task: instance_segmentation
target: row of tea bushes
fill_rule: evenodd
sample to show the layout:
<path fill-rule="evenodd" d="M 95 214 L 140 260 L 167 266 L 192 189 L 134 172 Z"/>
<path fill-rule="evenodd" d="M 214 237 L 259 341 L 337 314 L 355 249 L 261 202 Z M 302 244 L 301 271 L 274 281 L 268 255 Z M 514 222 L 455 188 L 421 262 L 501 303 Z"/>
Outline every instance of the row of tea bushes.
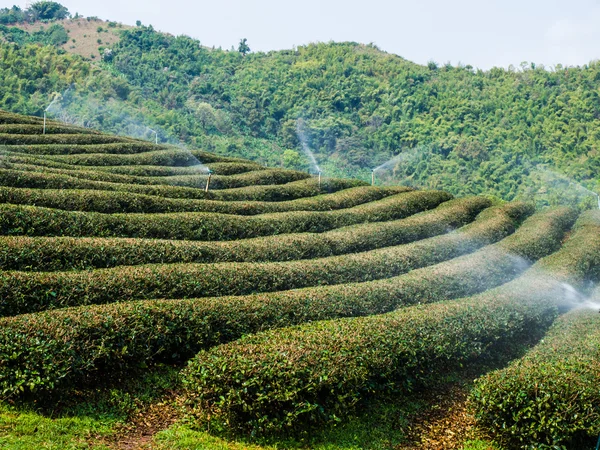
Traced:
<path fill-rule="evenodd" d="M 572 223 L 574 214 L 569 210 L 564 209 L 531 217 L 514 235 L 498 244 L 471 255 L 455 259 L 444 264 L 432 265 L 474 251 L 488 242 L 479 236 L 486 236 L 486 230 L 475 225 L 460 233 L 437 239 L 434 243 L 422 241 L 409 246 L 392 247 L 360 253 L 300 261 L 264 263 L 179 264 L 121 267 L 87 272 L 0 272 L 0 295 L 4 300 L 5 307 L 0 309 L 0 315 L 12 315 L 60 307 L 152 298 L 176 298 L 242 295 L 259 292 L 280 291 L 312 286 L 338 285 L 327 292 L 334 299 L 338 290 L 345 295 L 353 290 L 342 284 L 378 280 L 355 288 L 372 298 L 382 295 L 392 296 L 397 303 L 426 302 L 478 292 L 513 278 L 523 267 L 522 257 L 536 259 L 547 254 L 559 244 L 565 230 Z M 495 236 L 501 238 L 505 229 L 502 223 Z M 411 270 L 410 275 L 397 277 Z M 308 290 L 301 295 L 312 296 Z M 419 270 L 412 270 L 425 266 L 432 266 Z"/>
<path fill-rule="evenodd" d="M 370 301 L 368 283 L 348 285 L 346 293 L 343 287 L 329 287 L 237 297 L 227 297 L 181 300 L 162 300 L 114 303 L 106 305 L 67 308 L 0 319 L 0 360 L 7 355 L 12 355 L 6 371 L 0 377 L 0 391 L 7 395 L 28 391 L 50 392 L 78 385 L 113 372 L 134 371 L 136 367 L 158 361 L 182 362 L 201 349 L 236 339 L 248 333 L 310 321 L 387 312 L 397 307 L 395 300 L 382 289 L 379 295 Z M 461 234 L 443 235 L 407 248 L 407 254 L 416 254 L 428 248 L 461 248 L 461 239 L 471 243 L 497 240 L 514 230 L 515 224 L 512 217 L 521 213 L 508 205 L 485 211 L 472 226 L 463 229 Z"/>
<path fill-rule="evenodd" d="M 332 256 L 403 244 L 437 235 L 470 222 L 481 211 L 491 205 L 490 201 L 482 197 L 472 197 L 452 200 L 443 203 L 435 209 L 395 221 L 354 225 L 322 233 L 304 233 L 253 238 L 239 241 L 207 242 L 143 239 L 0 236 L 0 269 L 37 270 L 59 270 L 97 268 L 154 263 L 199 262 L 207 263 L 228 262 L 286 261 Z M 531 204 L 515 202 L 484 211 L 480 221 L 489 221 L 490 239 L 498 229 L 506 229 L 507 234 L 513 231 L 513 227 L 534 211 Z"/>
<path fill-rule="evenodd" d="M 141 153 L 132 154 L 110 153 L 86 154 L 64 154 L 47 156 L 46 159 L 66 164 L 78 166 L 113 166 L 146 165 L 169 166 L 192 166 L 200 164 L 208 164 L 216 162 L 249 163 L 249 161 L 241 159 L 221 156 L 215 154 L 197 150 L 190 150 L 171 147 L 167 150 L 152 151 Z"/>
<path fill-rule="evenodd" d="M 39 124 L 32 124 L 18 123 L 8 124 L 0 122 L 0 134 L 22 134 L 29 135 L 42 134 L 44 130 L 43 122 Z M 87 134 L 99 135 L 100 133 L 94 130 L 62 124 L 50 123 L 47 122 L 45 129 L 46 134 L 76 134 L 89 135 Z"/>
<path fill-rule="evenodd" d="M 494 432 L 502 442 L 511 448 L 523 447 L 527 445 L 547 445 L 551 448 L 594 448 L 600 432 L 600 345 L 600 316 L 597 311 L 585 308 L 575 310 L 559 318 L 544 339 L 523 358 L 513 363 L 505 369 L 490 374 L 478 380 L 471 394 L 471 403 L 477 409 L 476 416 L 480 425 Z"/>
<path fill-rule="evenodd" d="M 490 430 L 509 446 L 518 447 L 534 444 L 571 448 L 593 448 L 600 433 L 600 326 L 599 306 L 600 302 L 600 287 L 589 300 L 566 285 L 561 307 L 566 308 L 585 306 L 560 318 L 542 342 L 521 359 L 506 368 L 487 375 L 478 380 L 471 395 L 471 400 L 479 423 Z M 569 244 L 588 249 L 584 262 L 574 258 L 564 261 L 565 265 L 578 267 L 582 271 L 589 267 L 589 281 L 600 282 L 600 212 L 585 212 L 582 225 L 589 230 L 585 235 L 575 236 Z"/>
<path fill-rule="evenodd" d="M 438 191 L 416 191 L 394 195 L 375 202 L 335 211 L 297 211 L 247 216 L 199 212 L 193 213 L 143 214 L 107 214 L 69 211 L 21 205 L 0 204 L 0 235 L 51 236 L 137 237 L 144 238 L 204 240 L 231 240 L 270 235 L 303 232 L 320 232 L 360 223 L 386 221 L 403 218 L 424 210 L 432 209 L 451 198 L 449 193 Z"/>
<path fill-rule="evenodd" d="M 204 191 L 208 178 L 207 174 L 176 176 L 149 177 L 117 174 L 93 170 L 79 170 L 52 168 L 44 168 L 33 171 L 48 174 L 58 174 L 86 180 L 137 185 L 158 185 L 192 187 Z M 259 185 L 278 185 L 310 178 L 308 174 L 301 172 L 277 169 L 263 169 L 232 175 L 220 175 L 216 174 L 211 177 L 210 190 L 227 189 Z M 18 168 L 13 165 L 1 168 L 2 171 L 11 170 L 19 172 L 24 168 L 20 164 Z M 22 186 L 11 186 L 14 187 L 34 187 L 24 184 L 28 174 L 24 172 L 19 175 L 22 180 Z M 367 184 L 361 181 L 362 186 Z"/>
<path fill-rule="evenodd" d="M 12 154 L 17 154 L 22 157 L 29 155 L 37 156 L 80 154 L 100 154 L 104 153 L 111 154 L 132 154 L 148 152 L 154 152 L 160 150 L 168 150 L 170 147 L 166 145 L 157 145 L 151 142 L 139 141 L 123 142 L 105 144 L 50 144 L 28 145 L 11 145 L 5 148 Z M 41 159 L 37 160 L 43 164 L 47 160 Z"/>
<path fill-rule="evenodd" d="M 8 188 L 0 186 L 0 203 L 5 203 L 53 208 L 69 211 L 82 211 L 104 213 L 158 213 L 181 212 L 213 212 L 226 214 L 253 215 L 278 212 L 299 211 L 326 211 L 344 209 L 379 200 L 398 193 L 411 191 L 407 188 L 391 188 L 359 187 L 324 195 L 281 202 L 227 202 L 212 200 L 186 199 L 169 198 L 126 192 L 94 190 Z"/>
<path fill-rule="evenodd" d="M 314 177 L 279 185 L 254 185 L 238 188 L 205 191 L 197 188 L 163 185 L 158 184 L 152 185 L 128 184 L 125 176 L 85 171 L 87 172 L 67 171 L 62 169 L 40 172 L 28 171 L 30 165 L 22 165 L 13 169 L 0 169 L 0 184 L 9 187 L 48 189 L 88 189 L 127 192 L 173 198 L 204 199 L 209 199 L 221 201 L 282 201 L 314 196 L 324 193 L 329 193 L 358 186 L 363 186 L 367 184 L 359 180 L 341 179 L 324 179 L 320 185 Z M 398 191 L 411 189 L 398 187 Z"/>
<path fill-rule="evenodd" d="M 0 145 L 32 145 L 63 144 L 68 145 L 77 144 L 81 145 L 92 144 L 106 144 L 122 142 L 131 142 L 136 140 L 122 137 L 100 134 L 47 134 L 45 135 L 41 134 L 0 134 Z"/>
<path fill-rule="evenodd" d="M 556 253 L 540 261 L 523 276 L 514 281 L 470 298 L 402 309 L 385 315 L 310 323 L 297 327 L 274 330 L 245 337 L 238 341 L 201 352 L 190 363 L 184 374 L 188 407 L 192 416 L 213 426 L 263 433 L 295 431 L 302 430 L 347 416 L 364 398 L 391 391 L 405 392 L 437 383 L 442 374 L 461 369 L 464 365 L 491 352 L 496 354 L 506 351 L 519 341 L 541 335 L 556 317 L 557 307 L 564 299 L 564 283 L 581 284 L 592 272 L 600 270 L 600 251 L 599 228 L 578 227 L 572 239 Z M 567 264 L 573 260 L 578 262 L 574 265 Z"/>
<path fill-rule="evenodd" d="M 94 167 L 94 170 L 126 175 L 154 177 L 207 174 L 209 168 L 203 165 L 185 166 L 186 167 L 176 166 L 161 166 L 139 165 L 133 166 L 108 166 Z M 266 170 L 266 168 L 256 163 L 246 162 L 216 162 L 210 164 L 210 171 L 215 175 L 233 175 L 260 170 Z"/>

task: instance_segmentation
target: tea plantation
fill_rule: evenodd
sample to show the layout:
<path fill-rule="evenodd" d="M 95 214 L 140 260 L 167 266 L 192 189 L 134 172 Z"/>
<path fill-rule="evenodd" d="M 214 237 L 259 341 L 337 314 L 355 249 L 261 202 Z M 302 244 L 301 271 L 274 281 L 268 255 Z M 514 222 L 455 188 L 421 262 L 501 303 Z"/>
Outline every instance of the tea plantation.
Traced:
<path fill-rule="evenodd" d="M 505 363 L 477 379 L 470 389 L 469 411 L 493 448 L 592 448 L 600 433 L 600 320 L 596 306 L 600 300 L 600 212 L 560 207 L 538 210 L 526 202 L 501 203 L 482 196 L 454 198 L 449 193 L 396 186 L 376 187 L 357 180 L 317 178 L 305 172 L 267 168 L 246 160 L 104 134 L 57 123 L 0 112 L 0 448 L 322 448 L 310 435 L 342 427 L 374 404 L 426 392 L 447 380 L 493 361 Z M 129 442 L 129 427 L 145 427 L 147 438 Z M 365 448 L 365 442 L 344 448 Z"/>

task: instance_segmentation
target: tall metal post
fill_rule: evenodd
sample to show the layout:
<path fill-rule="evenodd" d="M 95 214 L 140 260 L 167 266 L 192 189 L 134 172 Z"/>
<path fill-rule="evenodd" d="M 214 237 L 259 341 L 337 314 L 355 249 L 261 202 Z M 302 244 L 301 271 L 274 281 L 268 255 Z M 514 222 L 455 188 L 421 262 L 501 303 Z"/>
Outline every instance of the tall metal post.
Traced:
<path fill-rule="evenodd" d="M 44 111 L 43 128 L 43 133 L 45 136 L 46 132 L 46 111 Z"/>
<path fill-rule="evenodd" d="M 375 170 L 372 170 L 372 181 L 371 185 L 374 186 L 375 184 Z"/>

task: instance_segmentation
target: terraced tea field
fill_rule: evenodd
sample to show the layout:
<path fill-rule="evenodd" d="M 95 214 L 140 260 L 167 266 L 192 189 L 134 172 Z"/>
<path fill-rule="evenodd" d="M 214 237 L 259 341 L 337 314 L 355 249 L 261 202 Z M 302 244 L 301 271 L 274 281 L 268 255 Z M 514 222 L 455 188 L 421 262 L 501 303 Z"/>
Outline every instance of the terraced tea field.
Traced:
<path fill-rule="evenodd" d="M 527 202 L 500 203 L 485 197 L 452 198 L 447 192 L 414 190 L 399 186 L 375 187 L 356 180 L 318 179 L 302 172 L 267 168 L 249 161 L 103 134 L 50 122 L 44 135 L 40 119 L 0 113 L 0 446 L 6 448 L 257 448 L 245 440 L 249 435 L 266 447 L 355 448 L 406 448 L 408 441 L 372 438 L 352 443 L 328 439 L 367 409 L 393 398 L 412 398 L 486 363 L 504 361 L 503 368 L 485 375 L 473 385 L 468 408 L 498 449 L 540 444 L 588 448 L 600 435 L 600 342 L 594 286 L 600 279 L 600 213 L 560 207 L 538 211 Z M 509 364 L 526 346 L 532 350 Z M 147 434 L 134 437 L 141 427 Z"/>

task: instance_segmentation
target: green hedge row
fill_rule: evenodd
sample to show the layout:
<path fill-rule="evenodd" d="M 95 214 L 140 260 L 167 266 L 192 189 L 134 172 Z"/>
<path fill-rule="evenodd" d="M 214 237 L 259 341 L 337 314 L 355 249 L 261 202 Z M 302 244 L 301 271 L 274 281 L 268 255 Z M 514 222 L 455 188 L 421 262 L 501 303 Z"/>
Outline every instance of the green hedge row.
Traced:
<path fill-rule="evenodd" d="M 153 177 L 188 175 L 205 175 L 207 172 L 207 166 L 188 166 L 184 167 L 174 166 L 155 166 L 138 165 L 134 166 L 103 166 L 95 167 L 94 170 L 127 175 Z M 210 164 L 210 169 L 213 174 L 220 175 L 234 175 L 252 171 L 265 170 L 265 167 L 253 162 L 216 162 Z"/>
<path fill-rule="evenodd" d="M 66 164 L 78 166 L 89 166 L 100 167 L 98 166 L 141 165 L 174 166 L 192 166 L 200 164 L 209 164 L 215 162 L 226 162 L 249 163 L 249 160 L 219 156 L 215 154 L 197 150 L 192 150 L 170 147 L 169 149 L 132 154 L 111 154 L 107 153 L 93 154 L 50 155 L 45 157 L 46 159 Z"/>
<path fill-rule="evenodd" d="M 476 416 L 480 425 L 490 430 L 504 443 L 511 448 L 536 447 L 544 444 L 556 448 L 594 448 L 600 431 L 600 316 L 596 309 L 578 309 L 558 319 L 544 339 L 523 358 L 515 362 L 505 369 L 490 374 L 478 380 L 471 394 L 471 403 L 476 409 Z"/>
<path fill-rule="evenodd" d="M 42 172 L 28 171 L 29 165 L 15 165 L 13 169 L 0 169 L 0 185 L 12 187 L 50 189 L 88 189 L 127 192 L 173 198 L 192 199 L 207 199 L 223 201 L 286 201 L 314 196 L 324 193 L 330 193 L 353 187 L 366 186 L 361 180 L 341 179 L 324 179 L 319 187 L 317 180 L 313 177 L 279 185 L 252 185 L 239 188 L 211 190 L 207 193 L 202 189 L 163 185 L 151 185 L 129 184 L 121 178 L 128 178 L 122 175 L 115 175 L 98 172 L 87 172 L 69 171 L 61 169 L 48 169 Z M 104 181 L 116 177 L 120 182 Z"/>
<path fill-rule="evenodd" d="M 9 145 L 6 149 L 12 153 L 16 153 L 23 157 L 27 155 L 38 156 L 58 155 L 79 154 L 95 154 L 106 153 L 131 154 L 170 149 L 167 145 L 157 145 L 153 143 L 141 141 L 136 141 L 132 142 L 123 142 L 108 144 L 91 144 L 85 145 L 73 144 L 69 145 L 61 144 L 20 145 Z"/>
<path fill-rule="evenodd" d="M 0 124 L 34 124 L 43 123 L 43 119 L 38 117 L 30 116 L 24 116 L 16 114 L 10 113 L 9 112 L 0 110 Z M 58 122 L 48 121 L 48 123 L 59 124 Z"/>
<path fill-rule="evenodd" d="M 99 134 L 47 134 L 45 135 L 41 134 L 0 134 L 0 145 L 33 145 L 40 144 L 44 145 L 49 144 L 105 144 L 121 142 L 131 142 L 135 140 L 117 136 Z"/>
<path fill-rule="evenodd" d="M 95 181 L 111 182 L 138 185 L 159 185 L 189 187 L 204 190 L 207 180 L 207 174 L 175 176 L 150 177 L 116 174 L 94 170 L 77 170 L 57 168 L 33 168 L 35 172 L 60 174 L 78 178 Z M 210 190 L 227 189 L 259 185 L 283 184 L 310 178 L 309 174 L 302 172 L 279 169 L 261 169 L 235 175 L 213 175 L 210 184 Z M 13 165 L 1 170 L 25 169 L 25 167 Z M 29 174 L 25 171 L 20 178 L 24 178 Z M 22 187 L 33 187 L 26 185 Z"/>
<path fill-rule="evenodd" d="M 183 264 L 132 266 L 81 272 L 0 272 L 0 296 L 4 301 L 5 308 L 0 307 L 0 315 L 12 315 L 59 307 L 153 298 L 210 297 L 228 295 L 245 295 L 260 292 L 280 291 L 313 286 L 335 285 L 376 280 L 369 285 L 355 287 L 360 291 L 386 295 L 393 293 L 396 300 L 403 298 L 403 302 L 428 301 L 479 291 L 515 276 L 514 272 L 522 269 L 522 264 L 511 255 L 502 254 L 491 255 L 493 248 L 452 262 L 416 271 L 403 278 L 396 277 L 411 270 L 456 257 L 481 247 L 482 241 L 466 238 L 462 233 L 440 242 L 433 252 L 431 245 L 395 246 L 361 253 L 300 261 L 252 263 Z M 547 254 L 550 241 L 559 242 L 569 219 L 564 216 L 546 214 L 529 221 L 513 236 L 498 244 L 501 249 L 512 248 L 532 258 Z M 334 297 L 337 290 L 346 293 L 353 290 L 344 285 L 330 289 L 329 296 Z M 436 286 L 424 290 L 424 283 L 437 279 Z M 502 233 L 497 231 L 494 237 L 503 237 Z M 460 278 L 460 286 L 455 286 L 456 278 Z"/>
<path fill-rule="evenodd" d="M 599 234 L 600 226 L 591 232 L 589 228 L 577 228 L 575 240 L 553 255 L 540 261 L 523 276 L 509 283 L 470 298 L 402 309 L 385 315 L 319 322 L 247 336 L 238 341 L 200 352 L 183 373 L 190 414 L 200 420 L 210 420 L 213 426 L 264 433 L 302 430 L 347 416 L 364 398 L 391 391 L 404 392 L 439 383 L 440 376 L 491 353 L 506 351 L 519 341 L 541 335 L 556 317 L 557 307 L 564 299 L 563 282 L 580 283 L 590 274 L 589 268 L 597 264 L 600 247 L 598 239 L 587 245 L 586 239 Z M 573 266 L 567 264 L 573 260 L 579 261 Z"/>
<path fill-rule="evenodd" d="M 33 135 L 37 134 L 42 135 L 44 127 L 43 128 L 43 121 L 38 124 L 14 123 L 12 124 L 6 124 L 0 123 L 0 134 L 20 134 Z M 46 134 L 80 134 L 85 135 L 90 134 L 99 135 L 100 133 L 94 130 L 78 127 L 61 124 L 52 123 L 46 122 Z"/>
<path fill-rule="evenodd" d="M 282 202 L 227 202 L 211 200 L 178 199 L 123 192 L 91 190 L 65 190 L 14 188 L 0 186 L 0 203 L 5 203 L 53 208 L 69 211 L 83 211 L 105 213 L 158 213 L 181 212 L 211 212 L 241 215 L 253 215 L 278 212 L 301 211 L 320 211 L 339 210 L 364 204 L 403 192 L 409 192 L 411 189 L 383 189 L 372 187 L 359 187 L 319 196 Z"/>
<path fill-rule="evenodd" d="M 184 361 L 200 349 L 236 339 L 247 333 L 309 321 L 353 315 L 364 315 L 393 310 L 396 306 L 391 297 L 382 292 L 376 301 L 369 301 L 368 290 L 350 296 L 339 290 L 336 298 L 328 294 L 336 286 L 312 289 L 237 297 L 228 297 L 182 300 L 162 300 L 116 303 L 105 305 L 67 308 L 0 319 L 0 361 L 7 355 L 12 355 L 6 370 L 0 373 L 0 392 L 6 395 L 17 394 L 23 391 L 51 391 L 80 384 L 110 372 L 132 370 L 142 365 L 161 360 L 176 362 Z M 462 249 L 468 251 L 475 242 L 494 241 L 511 232 L 516 224 L 513 216 L 528 212 L 522 205 L 515 208 L 507 205 L 490 209 L 481 214 L 474 223 L 456 232 L 406 246 L 407 262 L 411 255 L 423 255 L 425 251 L 435 249 L 445 249 L 449 255 Z"/>
<path fill-rule="evenodd" d="M 512 448 L 544 445 L 569 448 L 593 448 L 600 433 L 600 318 L 598 311 L 600 300 L 600 287 L 585 308 L 576 310 L 559 319 L 543 341 L 523 358 L 516 361 L 506 368 L 487 375 L 478 380 L 471 394 L 471 401 L 479 423 L 490 430 L 502 441 Z M 589 232 L 585 235 L 575 236 L 569 244 L 588 248 L 586 258 L 582 261 L 572 258 L 564 262 L 565 267 L 574 264 L 581 270 L 589 267 L 591 281 L 600 281 L 600 212 L 584 214 Z M 564 307 L 572 307 L 584 299 L 565 285 Z"/>
<path fill-rule="evenodd" d="M 449 193 L 438 191 L 418 191 L 398 194 L 377 201 L 347 209 L 334 211 L 297 211 L 247 216 L 213 213 L 123 214 L 107 214 L 84 212 L 64 211 L 55 209 L 18 205 L 0 204 L 0 235 L 52 236 L 136 237 L 145 238 L 205 240 L 229 240 L 270 235 L 303 232 L 320 232 L 358 223 L 386 221 L 398 219 L 435 207 L 452 197 Z"/>
<path fill-rule="evenodd" d="M 62 270 L 112 267 L 122 265 L 135 265 L 151 263 L 198 262 L 210 263 L 225 262 L 284 261 L 332 256 L 403 244 L 437 235 L 468 222 L 491 202 L 481 197 L 472 197 L 453 200 L 443 203 L 435 209 L 396 221 L 354 225 L 318 234 L 307 233 L 273 236 L 234 241 L 217 242 L 167 241 L 151 239 L 89 238 L 6 236 L 0 236 L 0 269 L 35 270 Z M 499 222 L 489 229 L 492 234 L 501 226 L 511 229 L 508 224 L 518 223 L 532 212 L 532 206 L 524 203 L 511 203 L 483 213 L 482 217 L 496 218 Z"/>

